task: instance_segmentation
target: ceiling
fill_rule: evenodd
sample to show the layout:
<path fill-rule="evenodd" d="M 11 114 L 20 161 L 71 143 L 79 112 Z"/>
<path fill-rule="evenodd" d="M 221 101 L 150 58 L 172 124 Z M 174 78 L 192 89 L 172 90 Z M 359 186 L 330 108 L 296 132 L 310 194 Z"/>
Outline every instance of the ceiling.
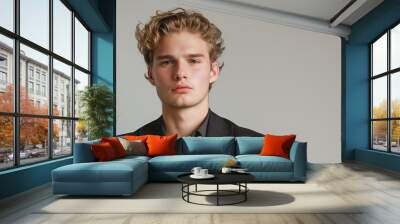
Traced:
<path fill-rule="evenodd" d="M 190 6 L 195 8 L 213 10 L 222 13 L 244 17 L 306 30 L 334 35 L 346 38 L 351 34 L 351 26 L 361 18 L 385 0 L 178 0 L 184 6 Z"/>
<path fill-rule="evenodd" d="M 303 16 L 309 17 L 322 20 L 327 21 L 331 20 L 337 13 L 349 3 L 352 1 L 350 0 L 223 0 L 229 2 L 252 6 L 259 8 L 276 10 L 282 12 Z M 350 26 L 367 13 L 382 2 L 384 0 L 358 0 L 356 1 L 363 2 L 360 7 L 351 15 L 344 20 L 341 24 L 348 25 Z"/>

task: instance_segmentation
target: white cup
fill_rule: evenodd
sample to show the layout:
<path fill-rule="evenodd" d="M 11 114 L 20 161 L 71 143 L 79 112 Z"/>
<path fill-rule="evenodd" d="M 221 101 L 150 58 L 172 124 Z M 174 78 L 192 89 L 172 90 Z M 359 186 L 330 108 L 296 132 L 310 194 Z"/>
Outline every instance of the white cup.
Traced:
<path fill-rule="evenodd" d="M 207 176 L 208 174 L 208 169 L 201 169 L 200 172 L 200 176 Z"/>
<path fill-rule="evenodd" d="M 229 173 L 233 170 L 231 168 L 227 167 L 222 167 L 222 168 L 221 172 L 224 173 Z"/>
<path fill-rule="evenodd" d="M 196 167 L 192 168 L 191 172 L 195 175 L 199 176 L 200 175 L 201 175 L 200 171 L 202 170 L 202 167 Z"/>

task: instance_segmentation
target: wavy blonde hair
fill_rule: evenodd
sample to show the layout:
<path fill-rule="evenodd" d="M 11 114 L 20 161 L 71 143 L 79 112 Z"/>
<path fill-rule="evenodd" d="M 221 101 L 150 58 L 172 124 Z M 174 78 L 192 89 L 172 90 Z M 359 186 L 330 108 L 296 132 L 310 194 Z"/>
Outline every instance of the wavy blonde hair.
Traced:
<path fill-rule="evenodd" d="M 222 53 L 224 49 L 222 36 L 222 32 L 217 27 L 201 14 L 197 12 L 188 10 L 181 8 L 177 8 L 172 10 L 164 12 L 157 10 L 155 15 L 151 17 L 149 22 L 146 24 L 139 23 L 136 27 L 135 36 L 138 42 L 137 47 L 144 57 L 145 61 L 148 66 L 152 65 L 153 61 L 154 51 L 158 46 L 161 38 L 170 33 L 175 33 L 185 31 L 192 33 L 200 34 L 201 38 L 209 45 L 209 55 L 211 62 L 216 62 Z M 219 65 L 220 69 L 224 66 L 223 65 Z"/>

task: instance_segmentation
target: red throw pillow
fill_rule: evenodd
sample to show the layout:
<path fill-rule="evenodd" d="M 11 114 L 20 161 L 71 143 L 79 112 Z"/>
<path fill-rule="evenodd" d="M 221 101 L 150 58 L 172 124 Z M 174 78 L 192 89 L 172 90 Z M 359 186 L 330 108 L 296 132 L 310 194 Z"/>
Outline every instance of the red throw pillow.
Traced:
<path fill-rule="evenodd" d="M 103 137 L 101 140 L 101 142 L 106 142 L 110 143 L 110 144 L 114 150 L 116 155 L 118 158 L 125 157 L 126 155 L 126 150 L 125 150 L 120 142 L 117 137 Z"/>
<path fill-rule="evenodd" d="M 148 156 L 155 157 L 153 156 L 170 155 L 175 155 L 176 153 L 176 147 L 175 149 L 176 144 L 177 134 L 169 136 L 167 136 L 149 135 L 146 141 L 148 149 Z"/>
<path fill-rule="evenodd" d="M 260 155 L 265 156 L 278 156 L 290 159 L 290 149 L 294 141 L 295 141 L 296 135 L 275 136 L 268 134 L 264 136 L 264 144 L 262 149 L 261 150 Z"/>
<path fill-rule="evenodd" d="M 97 161 L 107 161 L 112 160 L 117 158 L 117 157 L 113 148 L 111 144 L 107 142 L 103 142 L 98 144 L 93 144 L 91 145 L 91 149 Z"/>

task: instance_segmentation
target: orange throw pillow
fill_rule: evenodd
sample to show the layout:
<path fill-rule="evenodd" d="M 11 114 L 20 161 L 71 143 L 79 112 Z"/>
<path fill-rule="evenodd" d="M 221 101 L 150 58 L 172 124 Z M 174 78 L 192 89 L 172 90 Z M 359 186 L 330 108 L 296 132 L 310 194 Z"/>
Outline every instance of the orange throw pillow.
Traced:
<path fill-rule="evenodd" d="M 107 142 L 103 142 L 98 144 L 93 144 L 91 145 L 91 149 L 97 161 L 107 161 L 112 160 L 117 158 L 117 157 L 113 148 L 111 144 Z"/>
<path fill-rule="evenodd" d="M 101 142 L 106 142 L 110 143 L 110 144 L 114 150 L 117 157 L 118 158 L 125 157 L 126 155 L 126 150 L 125 150 L 120 142 L 117 137 L 103 137 L 101 140 Z"/>
<path fill-rule="evenodd" d="M 153 156 L 170 155 L 175 155 L 176 153 L 176 147 L 175 149 L 176 144 L 177 134 L 169 136 L 167 136 L 149 135 L 146 140 L 148 149 L 148 156 L 155 157 Z"/>
<path fill-rule="evenodd" d="M 125 140 L 134 141 L 139 140 L 143 141 L 147 141 L 146 140 L 148 136 L 146 135 L 139 136 L 131 135 L 124 135 L 126 136 L 122 136 L 120 137 L 127 139 Z"/>
<path fill-rule="evenodd" d="M 261 150 L 260 155 L 265 156 L 278 156 L 290 159 L 290 149 L 294 141 L 295 141 L 296 135 L 275 136 L 268 134 L 264 136 L 264 144 L 262 149 Z"/>

